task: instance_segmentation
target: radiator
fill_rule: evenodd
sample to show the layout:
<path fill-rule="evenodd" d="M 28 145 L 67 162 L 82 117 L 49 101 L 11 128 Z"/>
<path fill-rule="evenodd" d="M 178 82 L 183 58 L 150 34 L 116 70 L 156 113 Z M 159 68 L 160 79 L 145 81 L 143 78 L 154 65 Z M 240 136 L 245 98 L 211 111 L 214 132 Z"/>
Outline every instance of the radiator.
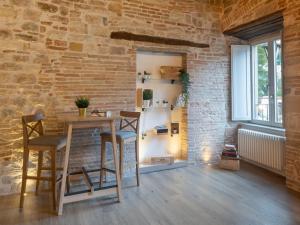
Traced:
<path fill-rule="evenodd" d="M 251 130 L 245 129 L 238 129 L 238 148 L 241 158 L 247 161 L 270 170 L 279 174 L 284 175 L 285 164 L 284 161 L 284 146 L 285 138 L 280 136 L 269 134 Z"/>

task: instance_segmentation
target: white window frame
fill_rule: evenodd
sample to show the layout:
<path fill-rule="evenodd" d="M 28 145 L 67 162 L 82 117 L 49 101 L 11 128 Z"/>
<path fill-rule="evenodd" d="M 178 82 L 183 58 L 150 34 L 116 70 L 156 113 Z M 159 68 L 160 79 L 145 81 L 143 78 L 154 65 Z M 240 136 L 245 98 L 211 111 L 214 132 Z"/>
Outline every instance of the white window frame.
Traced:
<path fill-rule="evenodd" d="M 284 127 L 284 120 L 280 123 L 275 122 L 275 86 L 275 71 L 274 64 L 275 66 L 274 59 L 274 48 L 273 41 L 280 39 L 281 41 L 281 50 L 283 54 L 283 50 L 282 34 L 281 32 L 277 33 L 267 34 L 269 35 L 249 40 L 249 43 L 251 47 L 251 84 L 252 114 L 252 118 L 250 122 L 256 124 L 274 127 L 280 127 L 280 128 Z M 255 111 L 256 110 L 255 103 L 255 76 L 255 66 L 254 62 L 255 58 L 254 50 L 254 46 L 263 43 L 268 42 L 268 50 L 269 54 L 272 54 L 268 57 L 268 64 L 269 86 L 269 102 L 270 100 L 269 109 L 269 121 L 255 120 Z M 281 53 L 282 60 L 281 58 L 282 74 L 283 78 L 283 56 Z M 284 119 L 284 102 L 282 105 L 282 116 Z M 284 95 L 284 91 L 282 91 L 282 95 Z M 284 96 L 281 97 L 284 99 Z M 269 60 L 270 58 L 273 60 Z"/>

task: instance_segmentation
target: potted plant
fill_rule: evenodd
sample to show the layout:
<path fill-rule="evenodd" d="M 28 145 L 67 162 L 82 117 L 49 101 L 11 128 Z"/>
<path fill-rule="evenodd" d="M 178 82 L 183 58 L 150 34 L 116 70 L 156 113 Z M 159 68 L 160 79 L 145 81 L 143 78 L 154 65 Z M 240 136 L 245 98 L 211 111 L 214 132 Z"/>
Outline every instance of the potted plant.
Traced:
<path fill-rule="evenodd" d="M 181 82 L 182 88 L 182 94 L 178 97 L 180 98 L 184 101 L 184 105 L 185 107 L 188 103 L 189 97 L 189 89 L 191 84 L 190 79 L 189 73 L 188 73 L 184 70 L 183 69 L 178 72 L 180 72 L 179 77 L 179 81 Z"/>
<path fill-rule="evenodd" d="M 151 104 L 151 100 L 153 99 L 153 91 L 150 89 L 145 89 L 143 92 L 143 104 L 144 108 L 149 108 Z"/>
<path fill-rule="evenodd" d="M 86 116 L 87 109 L 89 105 L 89 99 L 86 97 L 77 97 L 75 101 L 75 103 L 79 110 L 79 116 L 83 116 L 82 117 Z"/>

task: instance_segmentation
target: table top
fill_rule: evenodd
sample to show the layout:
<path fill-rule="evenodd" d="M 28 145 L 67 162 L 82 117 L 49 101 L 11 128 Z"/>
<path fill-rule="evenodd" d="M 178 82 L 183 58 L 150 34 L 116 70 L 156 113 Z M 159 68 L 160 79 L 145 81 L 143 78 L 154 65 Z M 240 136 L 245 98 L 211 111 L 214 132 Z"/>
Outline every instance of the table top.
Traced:
<path fill-rule="evenodd" d="M 73 113 L 61 113 L 63 114 L 58 114 L 57 117 L 59 121 L 63 121 L 68 123 L 85 122 L 93 122 L 104 121 L 102 122 L 108 121 L 112 121 L 121 119 L 123 117 L 119 116 L 113 115 L 109 117 L 102 117 L 95 115 L 88 114 L 84 117 L 77 115 L 79 114 Z"/>

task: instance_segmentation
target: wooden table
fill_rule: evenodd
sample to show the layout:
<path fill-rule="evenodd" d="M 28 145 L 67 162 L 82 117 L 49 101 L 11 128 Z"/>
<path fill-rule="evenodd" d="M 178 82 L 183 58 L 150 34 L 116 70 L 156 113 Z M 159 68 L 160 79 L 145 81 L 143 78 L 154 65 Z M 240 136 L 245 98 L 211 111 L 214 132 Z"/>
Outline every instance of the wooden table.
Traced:
<path fill-rule="evenodd" d="M 84 117 L 80 117 L 73 114 L 65 114 L 63 115 L 59 115 L 58 117 L 60 121 L 64 121 L 67 129 L 67 140 L 65 156 L 63 170 L 60 193 L 59 198 L 59 202 L 58 215 L 62 215 L 63 209 L 63 204 L 94 198 L 113 194 L 117 194 L 118 199 L 119 203 L 121 199 L 121 184 L 119 170 L 119 166 L 117 154 L 117 147 L 115 125 L 115 121 L 120 119 L 122 117 L 116 116 L 108 117 L 88 116 Z M 114 163 L 115 167 L 116 181 L 116 185 L 109 187 L 95 188 L 92 183 L 88 175 L 89 172 L 96 172 L 94 171 L 88 171 L 83 167 L 81 172 L 76 172 L 73 174 L 77 174 L 82 173 L 90 184 L 90 189 L 84 191 L 72 193 L 65 193 L 69 160 L 71 142 L 73 129 L 92 128 L 100 128 L 103 123 L 109 123 L 111 128 L 112 136 L 112 144 Z M 69 174 L 72 175 L 73 173 Z"/>

